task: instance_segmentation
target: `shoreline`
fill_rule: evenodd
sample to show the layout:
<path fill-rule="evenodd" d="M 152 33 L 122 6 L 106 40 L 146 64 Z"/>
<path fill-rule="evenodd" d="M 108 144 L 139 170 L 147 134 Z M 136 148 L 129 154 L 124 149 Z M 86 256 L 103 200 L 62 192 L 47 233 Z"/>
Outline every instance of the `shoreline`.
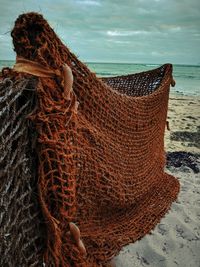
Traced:
<path fill-rule="evenodd" d="M 187 97 L 200 97 L 200 65 L 172 64 L 173 68 L 173 76 L 176 82 L 176 87 L 170 89 L 170 93 L 175 95 L 178 97 L 186 96 Z M 96 73 L 97 77 L 101 78 L 106 77 L 118 76 L 123 75 L 134 74 L 149 71 L 158 67 L 165 63 L 122 63 L 94 62 L 84 61 L 84 62 L 92 72 Z M 4 67 L 12 67 L 16 60 L 0 60 L 0 71 Z M 189 88 L 191 90 L 186 90 Z"/>

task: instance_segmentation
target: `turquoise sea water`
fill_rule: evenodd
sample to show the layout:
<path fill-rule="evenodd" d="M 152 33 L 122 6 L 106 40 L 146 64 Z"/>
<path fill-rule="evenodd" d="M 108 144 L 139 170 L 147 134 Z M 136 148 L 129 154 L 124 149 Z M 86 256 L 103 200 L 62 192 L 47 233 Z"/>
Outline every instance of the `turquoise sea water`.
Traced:
<path fill-rule="evenodd" d="M 200 66 L 184 65 L 173 65 L 173 76 L 176 82 L 176 86 L 173 88 L 171 88 L 171 93 L 181 94 L 186 95 L 199 95 L 200 97 Z M 120 75 L 140 72 L 145 71 L 159 67 L 161 65 L 153 64 L 129 64 L 97 63 L 91 63 L 87 64 L 93 71 L 97 73 L 98 76 L 115 76 Z"/>
<path fill-rule="evenodd" d="M 178 94 L 200 96 L 200 66 L 186 65 L 173 65 L 173 75 L 177 85 L 173 88 L 171 88 L 171 93 L 175 93 Z M 99 76 L 114 76 L 127 74 L 140 72 L 149 70 L 160 66 L 156 64 L 138 64 L 116 63 L 86 63 L 89 68 Z M 14 61 L 0 61 L 0 70 L 3 67 L 12 67 Z"/>

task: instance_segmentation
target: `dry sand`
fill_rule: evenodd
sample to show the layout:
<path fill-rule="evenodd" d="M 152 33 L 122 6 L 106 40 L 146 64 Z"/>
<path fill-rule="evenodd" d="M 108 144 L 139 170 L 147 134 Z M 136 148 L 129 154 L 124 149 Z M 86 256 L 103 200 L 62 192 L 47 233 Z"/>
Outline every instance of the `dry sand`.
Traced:
<path fill-rule="evenodd" d="M 194 153 L 200 153 L 200 97 L 184 96 L 179 96 L 171 95 L 169 101 L 168 118 L 170 129 L 170 131 L 166 131 L 165 137 L 166 151 L 182 151 Z"/>
<path fill-rule="evenodd" d="M 138 267 L 142 266 L 157 267 L 200 267 L 200 172 L 200 97 L 174 96 L 170 96 L 168 117 L 171 130 L 165 134 L 166 151 L 168 152 L 168 163 L 166 168 L 166 172 L 170 173 L 178 178 L 181 185 L 181 189 L 177 201 L 173 203 L 171 209 L 151 233 L 153 234 L 147 236 L 133 244 L 124 247 L 118 256 L 114 260 L 117 267 Z"/>

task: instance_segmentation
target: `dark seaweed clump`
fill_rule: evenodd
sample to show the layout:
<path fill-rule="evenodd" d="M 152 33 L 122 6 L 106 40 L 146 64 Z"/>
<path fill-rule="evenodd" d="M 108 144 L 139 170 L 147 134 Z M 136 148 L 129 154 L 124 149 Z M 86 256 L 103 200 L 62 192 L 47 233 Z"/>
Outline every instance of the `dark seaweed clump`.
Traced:
<path fill-rule="evenodd" d="M 173 167 L 178 168 L 184 166 L 188 167 L 192 169 L 194 173 L 199 173 L 200 171 L 200 154 L 195 154 L 187 152 L 183 152 L 182 151 L 178 152 L 168 152 L 167 155 L 167 167 Z"/>

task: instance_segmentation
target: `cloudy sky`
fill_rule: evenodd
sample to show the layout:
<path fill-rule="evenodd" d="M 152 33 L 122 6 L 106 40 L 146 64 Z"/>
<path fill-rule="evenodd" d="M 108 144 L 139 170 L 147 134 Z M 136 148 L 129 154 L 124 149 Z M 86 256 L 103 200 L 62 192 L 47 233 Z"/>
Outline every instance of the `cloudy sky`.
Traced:
<path fill-rule="evenodd" d="M 0 59 L 14 59 L 15 55 L 12 48 L 12 41 L 10 37 L 10 31 L 18 15 L 25 12 L 35 11 L 43 14 L 50 24 L 61 38 L 80 59 L 89 62 L 122 62 L 145 63 L 163 63 L 167 62 L 183 64 L 200 64 L 200 0 L 9 0 L 0 0 Z"/>

